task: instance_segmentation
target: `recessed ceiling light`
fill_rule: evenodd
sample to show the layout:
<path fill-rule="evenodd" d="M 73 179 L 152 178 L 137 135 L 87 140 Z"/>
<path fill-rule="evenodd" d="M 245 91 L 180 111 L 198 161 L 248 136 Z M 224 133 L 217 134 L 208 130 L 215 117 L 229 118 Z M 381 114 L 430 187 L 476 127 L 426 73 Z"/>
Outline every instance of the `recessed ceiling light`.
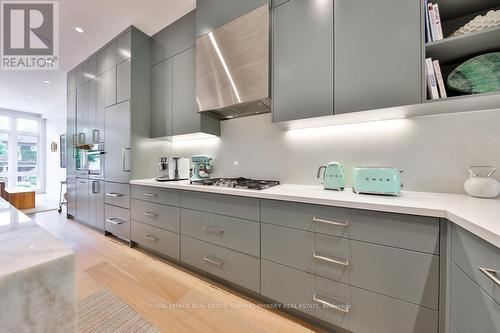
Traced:
<path fill-rule="evenodd" d="M 31 99 L 33 97 L 31 95 L 27 95 L 26 98 Z"/>
<path fill-rule="evenodd" d="M 48 80 L 44 80 L 43 82 L 47 84 L 51 84 L 52 82 Z"/>
<path fill-rule="evenodd" d="M 85 31 L 80 27 L 75 27 L 75 31 L 80 32 L 78 33 L 82 33 Z"/>

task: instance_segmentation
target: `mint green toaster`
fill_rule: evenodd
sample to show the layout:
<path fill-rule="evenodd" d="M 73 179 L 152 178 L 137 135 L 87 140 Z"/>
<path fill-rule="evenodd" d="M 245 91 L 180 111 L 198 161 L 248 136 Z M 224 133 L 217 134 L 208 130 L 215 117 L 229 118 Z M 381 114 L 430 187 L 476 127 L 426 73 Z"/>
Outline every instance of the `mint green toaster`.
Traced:
<path fill-rule="evenodd" d="M 387 195 L 396 196 L 400 195 L 402 184 L 401 186 L 400 175 L 401 171 L 399 169 L 391 167 L 358 167 L 353 170 L 353 190 L 355 193 Z"/>

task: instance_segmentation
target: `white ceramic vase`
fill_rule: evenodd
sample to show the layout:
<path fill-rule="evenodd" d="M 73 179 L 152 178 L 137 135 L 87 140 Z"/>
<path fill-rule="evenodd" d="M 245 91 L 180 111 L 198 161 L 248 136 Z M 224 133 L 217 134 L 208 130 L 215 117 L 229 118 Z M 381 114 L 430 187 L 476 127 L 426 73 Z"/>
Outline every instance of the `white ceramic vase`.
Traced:
<path fill-rule="evenodd" d="M 464 188 L 467 194 L 474 197 L 483 198 L 496 198 L 500 193 L 500 184 L 495 178 L 491 177 L 495 170 L 495 168 L 491 168 L 491 172 L 485 177 L 481 177 L 473 172 L 474 168 L 479 168 L 478 166 L 469 168 L 470 177 L 466 180 L 464 184 Z"/>

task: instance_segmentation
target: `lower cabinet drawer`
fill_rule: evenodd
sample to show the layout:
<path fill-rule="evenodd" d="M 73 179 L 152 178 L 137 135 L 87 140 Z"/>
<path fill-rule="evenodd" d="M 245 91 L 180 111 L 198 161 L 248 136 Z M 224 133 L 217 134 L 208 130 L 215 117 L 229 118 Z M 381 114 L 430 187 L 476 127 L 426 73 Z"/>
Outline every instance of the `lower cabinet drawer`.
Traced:
<path fill-rule="evenodd" d="M 260 259 L 255 257 L 224 248 L 185 236 L 181 236 L 181 261 L 214 275 L 248 289 L 256 292 L 260 292 Z"/>
<path fill-rule="evenodd" d="M 261 225 L 262 258 L 351 285 L 438 310 L 439 280 L 439 256 L 415 252 L 407 250 L 331 236 L 266 224 Z"/>
<path fill-rule="evenodd" d="M 465 333 L 473 332 L 490 333 L 496 333 L 500 332 L 500 306 L 469 278 L 456 264 L 451 263 L 451 295 L 450 318 L 457 331 Z"/>
<path fill-rule="evenodd" d="M 356 333 L 438 333 L 438 312 L 427 308 L 418 306 L 330 280 L 264 260 L 261 261 L 262 277 L 261 294 L 267 297 L 289 306 L 297 307 L 301 311 L 337 326 Z"/>
<path fill-rule="evenodd" d="M 500 279 L 500 249 L 485 241 L 465 230 L 453 224 L 452 229 L 452 260 L 491 297 L 500 305 L 500 285 L 493 280 Z"/>
<path fill-rule="evenodd" d="M 439 219 L 435 218 L 391 213 L 335 207 L 270 200 L 261 200 L 261 221 L 265 223 L 342 237 L 417 251 L 434 254 L 439 254 Z"/>
<path fill-rule="evenodd" d="M 154 226 L 174 232 L 180 233 L 180 208 L 165 205 L 133 199 L 131 201 L 131 215 L 132 219 Z"/>
<path fill-rule="evenodd" d="M 106 204 L 105 207 L 105 231 L 110 233 L 116 236 L 129 241 L 130 239 L 130 210 Z"/>
<path fill-rule="evenodd" d="M 132 220 L 131 225 L 131 240 L 140 245 L 177 260 L 180 260 L 180 235 L 176 233 L 168 231 L 145 224 Z"/>
<path fill-rule="evenodd" d="M 130 208 L 130 185 L 117 183 L 105 182 L 105 203 L 125 208 Z"/>
<path fill-rule="evenodd" d="M 162 188 L 141 186 L 136 185 L 132 185 L 131 190 L 131 197 L 136 199 L 169 205 L 176 206 L 180 206 L 180 191 L 176 190 Z"/>
<path fill-rule="evenodd" d="M 214 214 L 186 209 L 182 209 L 181 214 L 182 220 L 181 233 L 194 238 L 256 256 L 260 256 L 260 223 L 248 220 Z"/>

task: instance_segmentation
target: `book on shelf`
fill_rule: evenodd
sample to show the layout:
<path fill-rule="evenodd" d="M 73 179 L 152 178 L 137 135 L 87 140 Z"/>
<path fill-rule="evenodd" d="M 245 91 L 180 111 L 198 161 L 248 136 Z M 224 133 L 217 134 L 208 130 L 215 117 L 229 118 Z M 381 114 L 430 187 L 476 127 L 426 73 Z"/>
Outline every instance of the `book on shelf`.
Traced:
<path fill-rule="evenodd" d="M 442 40 L 443 38 L 443 34 L 440 16 L 438 4 L 433 4 L 433 11 L 435 24 L 437 40 Z"/>
<path fill-rule="evenodd" d="M 446 90 L 441 70 L 439 62 L 439 60 L 435 60 L 432 62 L 436 79 L 439 90 L 439 94 L 440 98 L 446 98 L 447 96 Z"/>
<path fill-rule="evenodd" d="M 439 4 L 434 4 L 425 0 L 424 2 L 425 14 L 424 12 L 425 18 L 426 38 L 427 42 L 430 42 L 440 40 L 444 38 L 443 33 L 440 16 L 439 8 Z"/>
<path fill-rule="evenodd" d="M 436 77 L 433 64 L 432 58 L 426 58 L 425 62 L 426 66 L 426 72 L 427 86 L 429 94 L 428 96 L 433 100 L 435 99 L 439 99 L 439 94 Z"/>
<path fill-rule="evenodd" d="M 423 4 L 425 21 L 425 30 L 426 42 L 431 42 L 432 40 L 431 32 L 430 27 L 430 23 L 429 16 L 427 8 L 428 2 L 428 0 L 422 0 Z"/>

